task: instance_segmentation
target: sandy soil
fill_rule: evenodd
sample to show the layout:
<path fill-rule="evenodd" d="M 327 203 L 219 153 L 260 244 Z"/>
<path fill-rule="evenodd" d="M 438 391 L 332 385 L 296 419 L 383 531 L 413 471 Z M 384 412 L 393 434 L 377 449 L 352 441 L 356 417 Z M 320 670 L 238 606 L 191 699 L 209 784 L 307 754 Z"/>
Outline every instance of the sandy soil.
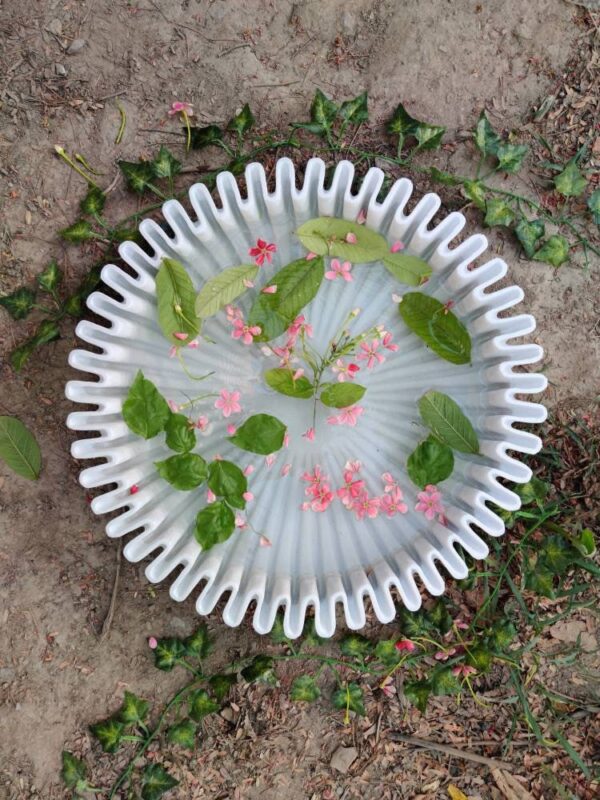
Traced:
<path fill-rule="evenodd" d="M 305 117 L 316 86 L 340 99 L 368 89 L 373 117 L 381 117 L 401 99 L 416 116 L 448 126 L 450 139 L 470 127 L 484 105 L 500 128 L 518 124 L 560 72 L 578 40 L 577 7 L 557 0 L 481 2 L 470 0 L 355 0 L 296 3 L 254 0 L 96 2 L 4 0 L 0 5 L 0 238 L 0 290 L 9 291 L 36 275 L 52 255 L 59 259 L 73 282 L 89 265 L 78 261 L 77 249 L 61 247 L 54 231 L 73 221 L 81 188 L 52 153 L 54 143 L 85 153 L 111 180 L 116 158 L 136 158 L 168 138 L 142 130 L 162 126 L 167 108 L 176 97 L 193 102 L 201 121 L 224 121 L 247 100 L 263 123 L 281 124 Z M 147 697 L 164 696 L 180 677 L 159 675 L 149 665 L 145 641 L 148 634 L 184 634 L 194 625 L 193 601 L 179 605 L 170 600 L 165 587 L 151 588 L 140 566 L 125 565 L 110 637 L 100 641 L 97 635 L 108 606 L 115 565 L 115 544 L 104 537 L 103 522 L 92 516 L 76 477 L 80 466 L 68 455 L 72 438 L 63 423 L 72 406 L 63 398 L 64 383 L 74 376 L 65 363 L 75 341 L 72 326 L 65 326 L 62 340 L 41 352 L 18 377 L 3 363 L 0 411 L 18 414 L 36 433 L 44 453 L 44 471 L 37 485 L 15 478 L 0 464 L 0 771 L 0 798 L 60 798 L 59 755 L 65 741 L 72 745 L 83 728 L 117 706 L 124 685 Z M 388 743 L 374 784 L 363 777 L 360 792 L 328 767 L 331 751 L 348 738 L 337 722 L 315 710 L 293 712 L 293 726 L 286 732 L 263 718 L 259 734 L 273 761 L 293 766 L 280 784 L 268 773 L 256 784 L 253 771 L 225 761 L 235 781 L 178 797 L 280 797 L 283 785 L 289 799 L 313 797 L 446 797 L 447 760 L 429 761 L 403 794 L 394 776 L 412 770 L 414 755 Z M 511 265 L 510 277 L 526 289 L 526 308 L 537 316 L 551 387 L 546 398 L 550 405 L 574 394 L 583 405 L 598 392 L 598 372 L 589 366 L 600 358 L 598 272 L 587 273 L 576 265 L 559 270 L 519 259 L 512 244 L 493 235 L 493 246 Z M 219 634 L 220 651 L 246 653 L 262 646 L 247 624 L 236 631 L 225 629 L 216 613 L 209 624 Z M 23 337 L 24 326 L 12 325 L 2 313 L 0 336 L 4 355 Z M 118 94 L 129 119 L 122 145 L 113 145 L 119 117 L 113 97 Z M 473 797 L 499 797 L 473 773 L 468 789 Z M 462 170 L 465 155 L 441 154 L 440 167 Z M 251 734 L 240 744 L 240 759 L 253 760 Z M 69 46 L 81 38 L 84 46 L 69 55 Z M 201 756 L 214 760 L 219 748 Z"/>

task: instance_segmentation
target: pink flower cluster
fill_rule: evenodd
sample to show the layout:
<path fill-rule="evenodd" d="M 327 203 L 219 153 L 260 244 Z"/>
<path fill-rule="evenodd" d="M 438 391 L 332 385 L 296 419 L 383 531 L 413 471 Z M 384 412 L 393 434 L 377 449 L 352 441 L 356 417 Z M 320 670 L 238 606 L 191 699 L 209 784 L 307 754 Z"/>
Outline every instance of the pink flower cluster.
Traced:
<path fill-rule="evenodd" d="M 322 512 L 326 510 L 334 499 L 334 494 L 328 482 L 329 478 L 322 472 L 320 466 L 317 464 L 312 472 L 305 471 L 300 478 L 309 484 L 305 489 L 305 495 L 311 497 L 311 500 L 304 502 L 301 507 L 303 511 L 311 510 L 317 512 Z"/>
<path fill-rule="evenodd" d="M 245 345 L 249 345 L 253 343 L 254 337 L 258 336 L 262 330 L 260 326 L 249 326 L 244 320 L 243 315 L 240 309 L 231 305 L 227 305 L 225 309 L 228 321 L 232 324 L 232 338 L 241 340 Z"/>
<path fill-rule="evenodd" d="M 415 511 L 423 512 L 426 518 L 431 522 L 437 516 L 440 523 L 445 525 L 447 521 L 445 515 L 444 507 L 441 500 L 442 496 L 436 486 L 430 484 L 426 486 L 424 491 L 418 493 L 417 497 L 418 501 L 415 507 Z"/>

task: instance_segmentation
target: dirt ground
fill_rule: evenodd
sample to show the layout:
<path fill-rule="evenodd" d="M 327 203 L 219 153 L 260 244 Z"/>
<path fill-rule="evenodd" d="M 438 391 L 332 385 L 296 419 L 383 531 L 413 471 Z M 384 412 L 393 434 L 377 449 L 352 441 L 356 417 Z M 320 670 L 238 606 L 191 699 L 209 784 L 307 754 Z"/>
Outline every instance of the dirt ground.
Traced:
<path fill-rule="evenodd" d="M 7 292 L 36 275 L 51 257 L 57 257 L 72 281 L 88 266 L 78 262 L 77 249 L 60 246 L 54 231 L 74 221 L 81 188 L 51 150 L 55 143 L 84 153 L 111 181 L 116 157 L 136 159 L 170 137 L 145 130 L 162 128 L 167 108 L 175 98 L 191 101 L 201 122 L 224 122 L 246 101 L 262 123 L 278 125 L 305 118 L 316 86 L 339 100 L 368 89 L 372 116 L 381 117 L 401 100 L 416 116 L 448 127 L 448 137 L 461 137 L 485 106 L 498 127 L 518 126 L 536 101 L 547 94 L 581 40 L 579 5 L 557 0 L 491 2 L 468 0 L 333 0 L 286 2 L 255 0 L 130 0 L 48 0 L 34 3 L 0 0 L 0 291 Z M 80 466 L 68 454 L 73 437 L 63 423 L 72 406 L 64 398 L 64 383 L 75 376 L 65 361 L 76 342 L 71 324 L 64 327 L 62 340 L 40 352 L 18 376 L 1 362 L 0 411 L 19 415 L 36 433 L 44 456 L 44 473 L 35 485 L 0 469 L 0 798 L 62 798 L 58 759 L 64 744 L 88 753 L 86 726 L 116 708 L 125 686 L 148 698 L 165 697 L 181 677 L 158 674 L 149 664 L 146 636 L 189 633 L 195 622 L 193 599 L 179 605 L 169 598 L 166 586 L 151 587 L 143 575 L 144 565 L 124 565 L 110 636 L 100 641 L 98 633 L 107 610 L 116 563 L 116 544 L 105 537 L 103 521 L 92 516 L 77 477 Z M 483 775 L 443 756 L 422 756 L 386 740 L 371 762 L 348 774 L 335 773 L 328 763 L 338 744 L 352 744 L 339 719 L 317 707 L 303 711 L 281 698 L 278 710 L 241 729 L 236 759 L 219 751 L 227 720 L 207 731 L 208 745 L 186 769 L 211 776 L 211 784 L 188 781 L 177 798 L 312 798 L 443 798 L 449 775 L 474 799 L 502 797 Z M 577 407 L 590 407 L 600 387 L 600 271 L 569 264 L 560 270 L 520 259 L 513 245 L 494 234 L 491 245 L 510 263 L 510 278 L 526 290 L 525 308 L 538 318 L 537 340 L 544 346 L 550 387 L 544 401 L 551 407 L 571 397 Z M 217 612 L 209 621 L 220 642 L 218 660 L 264 647 L 247 623 L 238 630 L 225 629 Z M 433 712 L 453 725 L 457 742 L 484 738 L 484 731 L 468 712 L 438 701 Z M 25 328 L 0 315 L 0 338 L 3 357 L 21 340 Z M 466 157 L 459 151 L 440 156 L 442 169 L 462 171 Z M 129 121 L 121 145 L 113 144 L 118 125 L 117 94 Z M 424 718 L 413 725 L 414 735 L 427 736 L 429 724 Z M 520 753 L 519 766 L 527 775 L 527 762 Z M 260 749 L 263 767 L 253 763 Z"/>

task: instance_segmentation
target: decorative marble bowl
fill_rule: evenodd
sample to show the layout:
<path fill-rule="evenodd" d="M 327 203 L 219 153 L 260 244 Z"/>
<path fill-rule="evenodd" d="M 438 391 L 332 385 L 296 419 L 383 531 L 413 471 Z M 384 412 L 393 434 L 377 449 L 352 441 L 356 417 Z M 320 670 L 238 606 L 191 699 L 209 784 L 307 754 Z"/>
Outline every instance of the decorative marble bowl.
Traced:
<path fill-rule="evenodd" d="M 121 244 L 120 255 L 136 274 L 134 278 L 115 265 L 104 266 L 102 279 L 121 299 L 97 291 L 88 298 L 88 308 L 107 323 L 79 322 L 76 334 L 92 348 L 73 350 L 68 363 L 96 378 L 67 383 L 66 394 L 73 401 L 97 407 L 68 415 L 68 428 L 99 434 L 73 443 L 74 458 L 105 460 L 82 471 L 79 480 L 85 488 L 112 487 L 92 501 L 93 512 L 112 516 L 105 529 L 111 538 L 131 534 L 123 552 L 131 562 L 151 557 L 145 575 L 155 583 L 173 574 L 170 595 L 179 602 L 196 590 L 198 614 L 208 614 L 223 595 L 229 595 L 222 615 L 227 625 L 238 626 L 251 605 L 256 632 L 268 633 L 281 606 L 287 636 L 298 637 L 312 605 L 318 634 L 329 637 L 336 629 L 336 604 L 342 603 L 348 627 L 359 630 L 365 623 L 365 596 L 382 622 L 394 619 L 398 598 L 411 611 L 422 604 L 416 577 L 432 595 L 441 595 L 445 586 L 440 567 L 457 580 L 468 574 L 457 545 L 477 559 L 489 552 L 479 532 L 498 537 L 505 526 L 489 504 L 509 510 L 519 508 L 519 497 L 498 481 L 528 482 L 531 471 L 508 452 L 536 453 L 542 444 L 538 437 L 519 428 L 518 423 L 541 423 L 547 414 L 543 406 L 517 397 L 544 391 L 546 378 L 518 369 L 541 360 L 542 350 L 538 345 L 510 342 L 535 330 L 533 316 L 503 314 L 524 298 L 520 287 L 490 288 L 507 274 L 507 264 L 497 257 L 472 270 L 469 265 L 488 248 L 486 237 L 478 233 L 451 247 L 466 221 L 461 213 L 451 213 L 433 228 L 428 225 L 442 203 L 436 194 L 426 194 L 408 215 L 404 211 L 414 188 L 408 179 L 399 179 L 382 200 L 377 200 L 385 174 L 372 168 L 353 194 L 354 167 L 349 161 L 338 164 L 329 187 L 325 185 L 325 164 L 318 158 L 308 162 L 302 187 L 297 187 L 292 161 L 277 161 L 275 192 L 269 193 L 263 167 L 255 162 L 246 169 L 247 198 L 242 197 L 232 173 L 218 176 L 219 208 L 203 185 L 193 185 L 189 191 L 193 220 L 176 200 L 165 202 L 162 213 L 172 232 L 166 233 L 153 220 L 143 220 L 139 230 L 153 253 L 149 255 L 132 242 Z M 327 215 L 355 220 L 361 210 L 367 214 L 367 225 L 430 263 L 434 274 L 422 290 L 445 302 L 453 299 L 453 310 L 467 326 L 473 341 L 472 363 L 461 367 L 441 360 L 405 327 L 390 296 L 406 289 L 382 268 L 356 267 L 353 283 L 326 282 L 304 313 L 314 328 L 314 347 L 323 350 L 349 310 L 361 306 L 361 330 L 382 321 L 400 349 L 360 381 L 369 387 L 362 403 L 366 410 L 355 428 L 327 425 L 325 407 L 317 415 L 317 436 L 312 443 L 301 435 L 312 423 L 312 403 L 275 394 L 260 378 L 265 369 L 277 365 L 256 346 L 246 347 L 233 339 L 224 314 L 211 321 L 210 333 L 215 341 L 185 355 L 192 373 L 216 372 L 212 383 L 193 384 L 168 354 L 169 346 L 158 327 L 154 275 L 163 256 L 182 261 L 197 288 L 225 267 L 249 261 L 248 250 L 259 237 L 278 245 L 275 260 L 260 271 L 261 280 L 304 252 L 293 231 L 310 218 Z M 131 434 L 121 416 L 122 401 L 139 368 L 166 396 L 179 402 L 202 391 L 240 390 L 244 414 L 220 420 L 211 400 L 203 411 L 215 421 L 210 434 L 198 437 L 199 449 L 207 459 L 217 454 L 256 468 L 249 480 L 255 499 L 247 508 L 253 526 L 271 540 L 272 547 L 260 547 L 260 538 L 249 531 L 236 531 L 229 540 L 203 553 L 193 534 L 195 514 L 206 504 L 206 491 L 178 492 L 159 477 L 152 463 L 169 455 L 162 436 L 146 441 Z M 481 444 L 480 456 L 456 454 L 455 472 L 441 486 L 447 519 L 444 525 L 415 511 L 417 491 L 406 475 L 406 458 L 425 433 L 419 421 L 417 399 L 431 388 L 452 395 L 473 423 Z M 399 479 L 409 509 L 406 514 L 358 521 L 339 501 L 322 514 L 301 511 L 305 488 L 300 475 L 317 464 L 339 482 L 346 460 L 360 459 L 368 484 L 380 489 L 382 472 L 390 471 Z M 269 468 L 263 457 L 241 451 L 226 441 L 225 423 L 262 411 L 276 415 L 289 426 L 290 442 Z M 292 465 L 287 476 L 280 474 L 284 464 Z M 239 303 L 247 313 L 250 298 Z"/>

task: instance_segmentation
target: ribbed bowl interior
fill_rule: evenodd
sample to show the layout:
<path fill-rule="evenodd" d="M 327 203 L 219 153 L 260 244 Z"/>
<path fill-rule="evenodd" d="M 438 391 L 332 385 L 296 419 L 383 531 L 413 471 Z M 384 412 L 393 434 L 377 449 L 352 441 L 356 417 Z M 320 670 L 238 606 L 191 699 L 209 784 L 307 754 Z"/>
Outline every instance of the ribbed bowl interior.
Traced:
<path fill-rule="evenodd" d="M 517 425 L 543 422 L 545 407 L 516 397 L 545 390 L 545 377 L 520 370 L 543 357 L 539 345 L 510 342 L 535 330 L 533 316 L 503 314 L 523 299 L 520 287 L 490 288 L 507 274 L 507 264 L 497 257 L 474 269 L 468 268 L 487 248 L 487 239 L 479 233 L 452 245 L 466 221 L 461 213 L 451 213 L 433 228 L 428 225 L 442 202 L 436 194 L 426 194 L 409 215 L 404 211 L 413 189 L 409 179 L 398 180 L 381 201 L 377 200 L 385 175 L 372 168 L 353 194 L 354 167 L 349 161 L 338 164 L 329 187 L 325 185 L 325 164 L 319 159 L 308 161 L 302 186 L 297 186 L 293 163 L 285 158 L 277 162 L 275 191 L 269 193 L 263 168 L 255 162 L 246 169 L 247 197 L 242 197 L 232 174 L 222 173 L 218 179 L 219 208 L 201 183 L 190 187 L 193 220 L 177 200 L 162 206 L 169 234 L 152 220 L 144 220 L 139 228 L 153 255 L 128 241 L 120 246 L 120 255 L 136 274 L 133 278 L 115 265 L 105 265 L 101 278 L 121 299 L 97 291 L 88 298 L 88 308 L 107 322 L 103 325 L 83 320 L 76 329 L 81 340 L 95 348 L 72 350 L 68 363 L 97 379 L 68 382 L 65 393 L 71 401 L 96 406 L 95 410 L 70 413 L 67 422 L 70 429 L 100 434 L 74 442 L 73 457 L 105 460 L 81 472 L 80 483 L 87 488 L 117 485 L 92 501 L 93 512 L 112 515 L 105 529 L 110 537 L 130 536 L 123 552 L 133 562 L 152 556 L 145 573 L 155 583 L 177 571 L 169 592 L 178 601 L 197 591 L 197 613 L 208 614 L 225 593 L 229 596 L 222 616 L 228 625 L 238 625 L 252 603 L 254 628 L 261 634 L 270 631 L 278 608 L 283 607 L 286 635 L 297 638 L 312 605 L 318 634 L 331 637 L 336 628 L 336 604 L 342 603 L 349 628 L 360 629 L 365 623 L 364 597 L 369 597 L 378 619 L 389 623 L 396 614 L 394 589 L 408 609 L 416 610 L 422 603 L 416 578 L 434 595 L 442 594 L 445 586 L 440 567 L 456 579 L 466 577 L 467 567 L 455 546 L 480 559 L 489 551 L 479 533 L 500 536 L 505 526 L 490 504 L 509 510 L 519 507 L 519 498 L 498 481 L 527 482 L 531 471 L 508 452 L 537 453 L 541 440 Z M 353 283 L 324 281 L 316 298 L 303 312 L 314 328 L 313 346 L 322 352 L 351 309 L 361 307 L 356 331 L 382 322 L 400 348 L 372 371 L 361 369 L 360 382 L 367 387 L 363 414 L 355 428 L 330 425 L 325 421 L 332 409 L 318 409 L 315 442 L 301 436 L 312 423 L 312 403 L 276 394 L 265 385 L 261 374 L 278 362 L 232 338 L 224 313 L 210 320 L 205 330 L 215 342 L 185 353 L 192 374 L 216 373 L 204 382 L 194 383 L 169 354 L 169 345 L 158 328 L 154 277 L 163 256 L 182 261 L 197 288 L 227 266 L 251 262 L 247 251 L 259 237 L 278 245 L 272 264 L 263 266 L 256 281 L 261 286 L 278 268 L 306 253 L 293 233 L 301 223 L 323 214 L 355 220 L 361 210 L 367 214 L 367 225 L 430 263 L 434 274 L 422 290 L 443 301 L 453 300 L 453 310 L 469 328 L 473 342 L 472 364 L 460 367 L 441 360 L 404 326 L 392 296 L 406 290 L 380 265 L 356 265 Z M 198 437 L 198 450 L 207 460 L 217 455 L 254 468 L 248 484 L 255 497 L 246 511 L 253 528 L 268 537 L 273 546 L 263 548 L 253 531 L 236 531 L 228 541 L 204 553 L 192 535 L 196 513 L 206 504 L 206 491 L 177 492 L 157 475 L 154 463 L 170 454 L 161 436 L 146 442 L 130 433 L 121 416 L 122 402 L 139 368 L 166 397 L 180 403 L 205 391 L 240 390 L 243 413 L 224 420 L 209 399 L 197 407 L 212 421 L 208 435 Z M 406 475 L 406 457 L 426 433 L 419 420 L 417 400 L 431 388 L 454 397 L 473 423 L 480 441 L 480 456 L 457 455 L 454 474 L 440 486 L 448 520 L 444 526 L 414 511 L 417 491 Z M 300 475 L 318 464 L 336 486 L 341 486 L 345 461 L 360 460 L 370 493 L 382 493 L 381 473 L 390 471 L 401 485 L 409 512 L 360 521 L 337 501 L 324 513 L 301 511 L 305 486 Z M 273 413 L 289 426 L 289 443 L 270 466 L 263 457 L 236 449 L 226 441 L 226 424 L 260 412 Z M 237 304 L 247 313 L 250 295 Z"/>

